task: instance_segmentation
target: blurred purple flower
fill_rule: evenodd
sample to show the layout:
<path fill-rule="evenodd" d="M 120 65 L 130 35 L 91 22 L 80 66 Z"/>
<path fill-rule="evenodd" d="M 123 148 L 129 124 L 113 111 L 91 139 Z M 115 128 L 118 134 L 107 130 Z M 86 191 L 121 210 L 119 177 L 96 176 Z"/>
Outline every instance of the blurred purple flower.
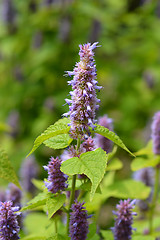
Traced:
<path fill-rule="evenodd" d="M 8 117 L 7 122 L 10 127 L 11 125 L 11 131 L 10 135 L 15 138 L 19 134 L 20 130 L 20 115 L 18 111 L 17 110 L 13 110 L 9 113 Z"/>
<path fill-rule="evenodd" d="M 32 44 L 34 49 L 39 49 L 41 47 L 43 40 L 43 35 L 41 31 L 37 31 L 34 35 L 32 41 L 34 42 Z"/>
<path fill-rule="evenodd" d="M 0 239 L 3 240 L 15 240 L 19 239 L 18 233 L 20 229 L 18 225 L 17 216 L 18 216 L 21 214 L 16 212 L 19 210 L 19 207 L 12 207 L 13 204 L 12 201 L 7 201 L 5 202 L 0 202 Z"/>
<path fill-rule="evenodd" d="M 6 196 L 5 191 L 0 189 L 0 202 L 5 202 L 6 200 Z"/>
<path fill-rule="evenodd" d="M 99 134 L 96 134 L 95 140 L 98 148 L 99 147 L 100 147 L 107 153 L 111 152 L 113 147 L 113 142 L 110 140 Z M 99 118 L 98 120 L 98 124 L 105 127 L 106 128 L 107 128 L 111 131 L 113 131 L 113 120 L 106 115 L 103 115 L 105 116 Z"/>
<path fill-rule="evenodd" d="M 43 105 L 45 110 L 52 112 L 54 109 L 56 105 L 56 104 L 53 98 L 52 97 L 48 97 L 44 100 L 44 104 Z"/>
<path fill-rule="evenodd" d="M 89 217 L 86 210 L 84 206 L 83 208 L 84 202 L 81 203 L 76 201 L 72 206 L 71 208 L 72 212 L 70 214 L 70 223 L 69 227 L 71 240 L 85 240 L 87 238 L 88 228 L 89 225 L 87 220 Z"/>
<path fill-rule="evenodd" d="M 31 156 L 27 158 L 23 161 L 23 162 L 21 166 L 20 173 L 20 177 L 22 184 L 23 189 L 29 193 L 33 196 L 35 193 L 36 189 L 32 182 L 30 181 L 34 178 L 37 178 L 38 176 L 39 171 L 39 167 L 34 157 L 35 156 Z"/>
<path fill-rule="evenodd" d="M 11 182 L 8 186 L 8 189 L 6 191 L 6 200 L 8 201 L 12 201 L 13 205 L 13 206 L 17 206 L 21 207 L 22 193 L 22 192 L 17 186 L 12 183 Z"/>
<path fill-rule="evenodd" d="M 119 205 L 116 206 L 117 210 L 117 212 L 113 211 L 114 215 L 116 215 L 115 224 L 113 228 L 112 229 L 114 236 L 114 240 L 130 240 L 131 238 L 133 228 L 132 227 L 133 219 L 133 215 L 137 215 L 136 213 L 132 212 L 133 207 L 134 209 L 135 200 L 132 201 L 130 201 L 130 199 L 127 200 L 122 201 L 121 199 Z"/>
<path fill-rule="evenodd" d="M 135 172 L 134 175 L 133 174 L 135 180 L 143 182 L 146 186 L 148 186 L 152 187 L 154 183 L 154 172 L 153 168 L 144 168 L 142 169 L 141 169 Z"/>
<path fill-rule="evenodd" d="M 44 0 L 44 5 L 48 6 L 53 4 L 55 1 L 56 0 Z"/>
<path fill-rule="evenodd" d="M 154 172 L 152 168 L 144 168 L 139 170 L 134 173 L 133 177 L 135 180 L 143 182 L 146 186 L 153 187 L 154 183 Z M 136 203 L 139 207 L 139 208 L 143 213 L 143 211 L 147 211 L 149 207 L 149 203 L 151 202 L 152 198 L 152 191 L 149 196 L 146 200 L 137 200 Z"/>
<path fill-rule="evenodd" d="M 101 23 L 99 20 L 95 19 L 94 19 L 92 23 L 90 37 L 89 35 L 90 42 L 97 42 L 101 33 L 102 28 Z"/>
<path fill-rule="evenodd" d="M 151 128 L 152 130 L 152 134 L 153 146 L 153 150 L 154 154 L 158 154 L 159 156 L 160 152 L 160 111 L 156 113 L 155 113 L 152 124 Z"/>
<path fill-rule="evenodd" d="M 64 42 L 68 42 L 70 37 L 70 36 L 71 20 L 70 15 L 67 15 L 63 17 L 60 22 L 59 31 L 59 36 L 58 36 L 61 41 Z"/>
<path fill-rule="evenodd" d="M 2 15 L 3 21 L 7 24 L 12 24 L 10 25 L 14 24 L 15 18 L 15 9 L 13 3 L 13 1 L 11 0 L 3 0 L 2 11 Z"/>
<path fill-rule="evenodd" d="M 56 193 L 63 190 L 68 187 L 68 184 L 66 182 L 68 178 L 69 177 L 62 172 L 61 172 L 60 168 L 62 160 L 61 161 L 58 157 L 56 158 L 51 157 L 50 160 L 49 164 L 46 166 L 44 166 L 44 168 L 47 172 L 48 170 L 48 182 L 45 182 L 45 186 L 46 186 L 49 192 Z"/>
<path fill-rule="evenodd" d="M 23 82 L 24 80 L 24 74 L 21 66 L 20 65 L 16 65 L 18 66 L 15 66 L 13 70 L 13 74 L 16 80 L 20 82 Z"/>
<path fill-rule="evenodd" d="M 154 76 L 152 72 L 148 70 L 145 70 L 143 74 L 143 78 L 148 88 L 152 89 L 154 87 L 155 83 L 155 81 Z"/>
<path fill-rule="evenodd" d="M 74 68 L 73 72 L 69 71 L 67 72 L 70 77 L 73 75 L 73 79 L 67 83 L 72 86 L 73 91 L 71 93 L 70 91 L 71 99 L 72 100 L 66 99 L 66 103 L 71 106 L 69 106 L 69 112 L 63 115 L 66 116 L 70 116 L 71 123 L 71 127 L 70 131 L 72 138 L 76 139 L 79 138 L 84 139 L 85 134 L 90 135 L 89 126 L 94 130 L 95 124 L 95 112 L 99 107 L 98 102 L 99 104 L 99 99 L 97 99 L 96 94 L 96 90 L 100 90 L 102 88 L 99 86 L 97 86 L 96 75 L 97 77 L 96 71 L 96 67 L 94 58 L 94 54 L 93 50 L 96 48 L 98 43 L 97 42 L 93 44 L 88 43 L 83 45 L 80 45 L 80 49 L 79 53 L 80 57 L 80 62 L 77 63 L 75 68 Z"/>

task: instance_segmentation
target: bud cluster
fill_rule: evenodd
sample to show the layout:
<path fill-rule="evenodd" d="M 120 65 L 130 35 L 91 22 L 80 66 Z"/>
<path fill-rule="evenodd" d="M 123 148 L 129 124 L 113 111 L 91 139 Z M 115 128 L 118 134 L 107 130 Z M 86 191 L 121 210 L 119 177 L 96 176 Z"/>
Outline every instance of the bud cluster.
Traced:
<path fill-rule="evenodd" d="M 121 200 L 119 205 L 116 206 L 118 210 L 116 211 L 118 212 L 113 211 L 113 213 L 117 216 L 115 220 L 115 225 L 112 229 L 114 236 L 114 240 L 130 240 L 131 238 L 133 228 L 132 227 L 133 219 L 133 215 L 136 215 L 136 213 L 132 212 L 133 207 L 134 209 L 135 200 L 134 200 L 130 202 L 130 199 L 122 201 L 123 200 Z"/>
<path fill-rule="evenodd" d="M 83 206 L 84 204 L 84 202 L 81 203 L 76 201 L 72 206 L 71 208 L 72 212 L 70 214 L 70 226 L 69 231 L 70 229 L 70 234 L 71 240 L 84 240 L 87 238 L 88 228 L 88 224 L 89 226 L 87 219 L 90 217 L 87 214 L 87 212 Z"/>
<path fill-rule="evenodd" d="M 55 158 L 51 157 L 50 160 L 49 164 L 46 166 L 44 166 L 44 168 L 47 172 L 48 170 L 48 182 L 45 181 L 45 186 L 47 187 L 48 191 L 52 193 L 56 193 L 60 191 L 61 190 L 63 190 L 68 187 L 68 184 L 66 182 L 68 178 L 69 177 L 62 172 L 61 172 L 60 168 L 62 160 L 57 157 L 58 158 Z"/>

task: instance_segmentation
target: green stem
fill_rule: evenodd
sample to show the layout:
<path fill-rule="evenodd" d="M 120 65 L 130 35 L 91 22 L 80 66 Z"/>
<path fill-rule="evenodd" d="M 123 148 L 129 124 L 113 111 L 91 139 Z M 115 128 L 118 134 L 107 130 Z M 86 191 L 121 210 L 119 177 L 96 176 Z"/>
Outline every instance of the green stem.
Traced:
<path fill-rule="evenodd" d="M 69 235 L 69 225 L 70 211 L 71 205 L 73 204 L 75 197 L 75 191 L 76 179 L 76 175 L 73 175 L 72 180 L 72 188 L 70 198 L 68 209 L 67 220 L 67 235 Z M 81 142 L 81 141 L 79 137 L 77 140 L 77 148 L 76 146 L 77 156 L 78 154 L 78 153 Z"/>
<path fill-rule="evenodd" d="M 63 206 L 60 208 L 64 211 L 62 212 L 68 213 L 68 210 Z"/>
<path fill-rule="evenodd" d="M 77 140 L 77 148 L 76 146 L 77 153 L 78 155 L 78 151 L 81 143 L 81 141 L 79 137 Z"/>
<path fill-rule="evenodd" d="M 152 201 L 150 210 L 150 214 L 149 225 L 150 234 L 152 234 L 153 230 L 153 220 L 156 204 L 158 194 L 159 182 L 159 175 L 160 169 L 158 165 L 155 169 L 155 180 L 154 189 Z"/>
<path fill-rule="evenodd" d="M 70 197 L 69 207 L 68 207 L 67 222 L 67 235 L 69 235 L 69 225 L 70 211 L 71 205 L 73 204 L 75 195 L 75 189 L 76 179 L 76 175 L 73 175 L 72 180 L 72 189 Z"/>

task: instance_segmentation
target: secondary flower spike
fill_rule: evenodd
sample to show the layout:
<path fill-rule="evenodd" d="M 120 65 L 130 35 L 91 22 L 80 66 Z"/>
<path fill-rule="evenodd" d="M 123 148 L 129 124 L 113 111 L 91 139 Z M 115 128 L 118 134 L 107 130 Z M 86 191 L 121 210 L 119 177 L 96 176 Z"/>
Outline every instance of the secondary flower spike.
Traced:
<path fill-rule="evenodd" d="M 91 216 L 88 216 L 87 212 L 83 206 L 84 204 L 84 202 L 81 203 L 76 201 L 72 206 L 71 208 L 72 212 L 70 214 L 70 223 L 69 227 L 71 240 L 85 240 L 87 238 L 88 228 L 89 225 L 87 219 Z"/>
<path fill-rule="evenodd" d="M 73 79 L 67 83 L 72 86 L 72 90 L 74 91 L 70 91 L 71 99 L 65 99 L 66 103 L 70 105 L 68 113 L 64 114 L 64 116 L 70 116 L 71 123 L 71 127 L 70 131 L 72 138 L 76 139 L 79 138 L 83 139 L 85 134 L 90 135 L 89 127 L 94 128 L 95 126 L 95 111 L 99 108 L 99 104 L 100 100 L 96 97 L 96 90 L 101 90 L 101 86 L 97 86 L 96 76 L 97 77 L 96 71 L 96 67 L 94 58 L 94 54 L 93 50 L 96 48 L 98 43 L 97 42 L 92 44 L 88 43 L 80 46 L 79 56 L 80 54 L 80 62 L 76 63 L 76 65 L 73 72 L 69 71 L 67 72 L 70 77 L 73 75 Z"/>
<path fill-rule="evenodd" d="M 152 132 L 153 148 L 154 155 L 155 154 L 160 154 L 160 111 L 156 113 L 155 114 L 153 120 L 152 127 L 151 125 Z"/>
<path fill-rule="evenodd" d="M 61 163 L 62 161 L 58 157 L 56 158 L 51 157 L 51 160 L 47 166 L 44 166 L 44 168 L 47 172 L 48 170 L 48 182 L 45 182 L 45 186 L 46 186 L 49 192 L 56 193 L 60 191 L 61 190 L 63 190 L 68 187 L 68 184 L 66 182 L 68 178 L 68 176 L 63 173 L 60 169 Z"/>
<path fill-rule="evenodd" d="M 12 201 L 8 201 L 4 202 L 0 202 L 0 239 L 3 240 L 18 240 L 19 238 L 18 233 L 20 229 L 18 225 L 17 216 L 21 215 L 20 214 L 20 213 L 15 212 L 19 210 L 19 207 L 12 207 Z"/>
<path fill-rule="evenodd" d="M 134 209 L 135 200 L 132 201 L 131 202 L 129 198 L 128 200 L 123 200 L 125 201 L 120 200 L 120 204 L 118 205 L 117 206 L 118 211 L 116 212 L 114 211 L 113 213 L 117 216 L 115 220 L 115 225 L 112 229 L 114 236 L 114 240 L 130 240 L 131 238 L 133 228 L 132 227 L 133 219 L 133 215 L 136 215 L 136 213 L 132 212 L 133 207 Z"/>

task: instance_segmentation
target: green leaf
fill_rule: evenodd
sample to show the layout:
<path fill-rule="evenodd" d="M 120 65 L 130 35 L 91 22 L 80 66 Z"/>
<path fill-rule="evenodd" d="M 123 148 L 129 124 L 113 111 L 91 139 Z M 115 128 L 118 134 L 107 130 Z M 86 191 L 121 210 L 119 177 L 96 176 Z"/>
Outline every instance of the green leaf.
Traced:
<path fill-rule="evenodd" d="M 28 205 L 24 207 L 19 211 L 24 211 L 28 210 L 33 209 L 40 206 L 45 205 L 47 198 L 48 200 L 48 196 L 47 194 L 43 192 L 44 193 L 40 193 L 30 201 L 26 204 Z"/>
<path fill-rule="evenodd" d="M 137 230 L 135 234 L 137 237 L 137 235 L 141 235 L 144 231 L 144 229 L 146 229 L 147 224 L 148 226 L 148 221 L 147 217 L 146 219 L 135 218 L 135 219 L 133 223 L 133 228 L 136 228 Z M 158 231 L 159 225 L 160 220 L 159 211 L 156 211 L 153 219 L 153 224 L 154 236 L 157 232 L 159 234 L 156 236 L 160 235 L 160 232 Z"/>
<path fill-rule="evenodd" d="M 44 236 L 39 235 L 35 234 L 31 234 L 31 235 L 21 238 L 21 240 L 46 240 L 46 237 Z"/>
<path fill-rule="evenodd" d="M 42 180 L 33 179 L 31 180 L 34 186 L 38 189 L 42 191 L 44 190 L 45 186 L 44 181 Z"/>
<path fill-rule="evenodd" d="M 78 188 L 81 190 L 85 191 L 90 192 L 91 190 L 92 185 L 90 180 L 87 181 L 87 182 L 80 184 L 82 185 Z M 96 190 L 96 193 L 101 193 L 100 185 L 99 185 Z"/>
<path fill-rule="evenodd" d="M 121 169 L 123 166 L 122 162 L 117 158 L 112 159 L 110 162 L 109 162 L 107 166 L 106 171 L 113 171 Z"/>
<path fill-rule="evenodd" d="M 101 232 L 103 237 L 104 237 L 105 240 L 114 240 L 113 235 L 113 233 L 112 232 L 107 230 L 106 232 L 106 230 L 102 230 Z"/>
<path fill-rule="evenodd" d="M 44 142 L 45 145 L 50 148 L 57 149 L 61 149 L 65 148 L 70 145 L 70 144 L 73 140 L 74 139 L 70 138 L 69 134 L 63 134 L 56 136 L 49 139 L 45 141 Z"/>
<path fill-rule="evenodd" d="M 109 129 L 97 124 L 95 124 L 96 126 L 97 127 L 93 130 L 95 131 L 91 130 L 91 131 L 95 133 L 97 133 L 107 138 L 112 141 L 120 147 L 127 151 L 128 152 L 133 156 L 135 157 L 135 155 L 129 151 L 129 150 L 122 141 L 114 132 L 110 131 L 109 130 Z"/>
<path fill-rule="evenodd" d="M 86 153 L 82 153 L 80 156 L 80 158 L 76 157 L 69 159 L 63 162 L 61 166 L 61 171 L 68 175 L 83 174 L 87 175 L 90 180 L 91 180 L 92 184 L 90 196 L 91 201 L 92 200 L 95 192 L 104 175 L 106 167 L 107 161 L 107 155 L 105 151 L 100 148 L 99 148 L 94 151 L 91 151 Z"/>
<path fill-rule="evenodd" d="M 46 237 L 44 238 L 51 236 L 51 234 L 55 234 L 55 230 L 53 226 L 54 222 L 49 220 L 46 216 L 46 213 L 38 211 L 33 211 L 26 215 L 24 219 L 24 225 L 27 230 L 27 236 L 33 236 L 38 235 L 36 236 Z"/>
<path fill-rule="evenodd" d="M 152 140 L 150 140 L 145 147 L 139 150 L 139 151 L 135 153 L 136 156 L 147 155 L 153 155 L 151 156 L 155 155 L 153 153 L 153 149 L 152 151 L 153 147 L 152 144 L 153 146 Z"/>
<path fill-rule="evenodd" d="M 141 182 L 130 179 L 127 180 L 119 181 L 112 184 L 108 186 L 103 189 L 102 190 L 102 195 L 103 193 L 105 198 L 111 197 L 114 197 L 122 199 L 130 198 L 131 199 L 146 199 L 149 195 L 151 190 L 152 189 Z"/>
<path fill-rule="evenodd" d="M 88 240 L 90 239 L 91 240 L 100 240 L 100 237 L 97 233 L 93 235 L 92 238 L 88 238 Z"/>
<path fill-rule="evenodd" d="M 34 143 L 34 145 L 32 149 L 28 155 L 27 156 L 27 157 L 37 149 L 42 143 L 51 138 L 58 135 L 68 133 L 70 129 L 70 126 L 69 128 L 68 123 L 70 123 L 70 120 L 68 118 L 65 118 L 58 120 L 55 124 L 48 127 L 41 135 L 37 137 Z"/>
<path fill-rule="evenodd" d="M 111 172 L 107 172 L 104 177 L 103 179 L 102 186 L 105 187 L 109 186 L 109 185 L 113 184 L 115 176 L 115 171 L 109 171 Z"/>
<path fill-rule="evenodd" d="M 63 205 L 66 199 L 66 195 L 64 194 L 60 194 L 56 196 L 51 196 L 51 197 L 47 199 L 46 204 L 48 212 L 48 218 L 51 218 L 56 211 L 60 209 Z"/>
<path fill-rule="evenodd" d="M 110 161 L 110 158 L 111 160 L 116 153 L 117 151 L 117 146 L 115 144 L 111 153 L 110 151 L 108 154 L 108 161 Z"/>
<path fill-rule="evenodd" d="M 92 223 L 90 224 L 89 225 L 89 233 L 87 234 L 87 238 L 88 240 L 91 239 L 91 240 L 94 239 L 98 239 L 99 240 L 99 236 L 96 234 L 97 227 L 96 223 Z M 97 236 L 98 238 L 96 238 Z"/>
<path fill-rule="evenodd" d="M 18 179 L 14 170 L 12 166 L 10 160 L 9 162 L 8 156 L 4 150 L 0 148 L 0 178 L 9 181 L 7 182 L 11 182 L 13 183 L 18 187 L 21 189 L 21 187 L 19 183 Z"/>
<path fill-rule="evenodd" d="M 153 159 L 146 159 L 139 157 L 135 158 L 132 162 L 131 165 L 131 169 L 132 171 L 136 171 L 143 168 L 150 167 L 155 167 L 160 161 L 160 157 L 158 157 L 160 156 L 156 157 Z"/>
<path fill-rule="evenodd" d="M 55 235 L 48 238 L 45 240 L 65 240 L 69 239 L 67 236 L 67 238 L 59 234 L 55 234 Z"/>
<path fill-rule="evenodd" d="M 146 236 L 142 235 L 134 236 L 133 234 L 132 239 L 133 240 L 155 240 L 155 237 L 151 236 Z"/>

